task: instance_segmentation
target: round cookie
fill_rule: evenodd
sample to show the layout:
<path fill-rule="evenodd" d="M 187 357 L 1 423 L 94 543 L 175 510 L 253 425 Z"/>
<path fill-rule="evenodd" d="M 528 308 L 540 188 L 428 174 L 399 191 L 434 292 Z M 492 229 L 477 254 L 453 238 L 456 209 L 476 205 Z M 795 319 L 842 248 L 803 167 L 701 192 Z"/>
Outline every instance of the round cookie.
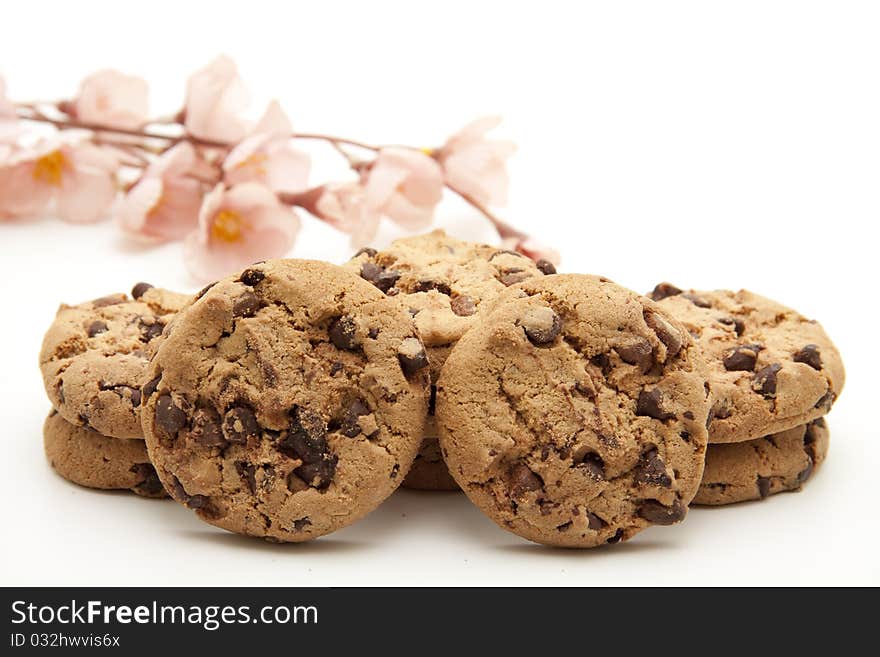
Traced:
<path fill-rule="evenodd" d="M 390 296 L 396 296 L 414 316 L 420 335 L 428 351 L 432 382 L 437 380 L 447 356 L 455 344 L 477 321 L 482 309 L 492 300 L 514 283 L 556 272 L 553 265 L 546 261 L 535 262 L 525 256 L 493 246 L 459 240 L 448 236 L 441 230 L 395 241 L 386 250 L 362 249 L 345 266 Z M 429 413 L 423 444 L 412 468 L 403 485 L 410 488 L 433 490 L 457 490 L 458 486 L 449 474 L 439 450 L 432 408 Z"/>
<path fill-rule="evenodd" d="M 61 305 L 43 341 L 40 356 L 40 365 L 46 391 L 54 407 L 69 423 L 93 429 L 102 435 L 119 438 L 142 438 L 139 415 L 140 391 L 153 345 L 169 320 L 191 297 L 139 283 L 133 290 L 136 301 L 123 294 L 116 294 L 73 306 Z"/>
<path fill-rule="evenodd" d="M 701 347 L 710 367 L 710 381 L 714 402 L 710 416 L 709 443 L 723 443 L 745 441 L 780 432 L 806 423 L 827 413 L 843 388 L 845 375 L 840 355 L 821 325 L 776 302 L 748 291 L 683 291 L 665 282 L 657 286 L 650 296 L 686 326 Z"/>
<path fill-rule="evenodd" d="M 87 428 L 73 425 L 53 410 L 44 422 L 44 447 L 47 458 L 55 471 L 65 479 L 85 487 L 100 489 L 128 489 L 142 497 L 161 498 L 167 495 L 148 457 L 145 441 L 138 439 L 123 439 L 107 437 Z"/>
<path fill-rule="evenodd" d="M 436 409 L 442 449 L 452 475 L 474 503 L 503 528 L 539 543 L 569 547 L 591 547 L 625 540 L 652 524 L 667 525 L 682 520 L 701 480 L 707 440 L 706 421 L 710 405 L 705 362 L 688 332 L 657 304 L 603 278 L 583 275 L 553 275 L 519 284 L 500 297 L 479 325 L 466 334 L 449 356 L 438 383 Z"/>
<path fill-rule="evenodd" d="M 407 310 L 368 283 L 337 266 L 315 261 L 277 260 L 259 264 L 206 288 L 172 323 L 156 353 L 143 391 L 144 407 L 142 419 L 149 452 L 160 477 L 174 498 L 207 522 L 231 531 L 286 542 L 305 541 L 341 528 L 368 513 L 395 490 L 410 468 L 420 443 L 427 407 L 429 383 L 427 357 Z"/>
<path fill-rule="evenodd" d="M 693 504 L 706 505 L 723 505 L 745 501 L 762 499 L 779 492 L 798 490 L 809 479 L 826 457 L 829 445 L 829 432 L 823 417 L 806 424 L 765 437 L 737 443 L 710 445 L 707 450 L 706 465 L 702 482 Z"/>

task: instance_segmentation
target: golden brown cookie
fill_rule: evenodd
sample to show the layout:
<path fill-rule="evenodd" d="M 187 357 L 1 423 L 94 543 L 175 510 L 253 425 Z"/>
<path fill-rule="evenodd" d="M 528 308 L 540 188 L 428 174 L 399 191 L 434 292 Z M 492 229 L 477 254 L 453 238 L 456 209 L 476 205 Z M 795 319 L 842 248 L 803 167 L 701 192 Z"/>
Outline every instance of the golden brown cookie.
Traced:
<path fill-rule="evenodd" d="M 735 443 L 710 445 L 707 451 L 706 464 L 702 482 L 693 504 L 708 505 L 724 505 L 750 500 L 759 500 L 779 492 L 799 490 L 826 458 L 829 445 L 829 431 L 823 417 L 806 424 L 766 437 Z"/>
<path fill-rule="evenodd" d="M 197 299 L 175 317 L 156 353 L 144 391 L 143 426 L 150 454 L 164 484 L 176 500 L 194 510 L 202 520 L 231 531 L 278 541 L 303 542 L 347 525 L 371 511 L 397 488 L 411 466 L 421 440 L 429 392 L 428 359 L 411 317 L 401 305 L 358 277 L 337 266 L 314 261 L 278 260 L 262 263 L 206 288 Z"/>
<path fill-rule="evenodd" d="M 49 463 L 58 474 L 67 480 L 85 487 L 100 489 L 127 489 L 142 497 L 161 498 L 167 495 L 148 457 L 145 442 L 140 439 L 123 439 L 106 437 L 92 430 L 69 423 L 53 409 L 44 424 L 44 448 Z"/>
<path fill-rule="evenodd" d="M 724 443 L 750 440 L 802 425 L 828 412 L 844 386 L 845 374 L 840 355 L 821 325 L 776 302 L 748 291 L 682 291 L 667 283 L 658 285 L 650 296 L 685 325 L 698 342 L 708 362 L 714 403 L 710 418 L 709 443 Z"/>
<path fill-rule="evenodd" d="M 451 473 L 471 500 L 502 527 L 536 542 L 567 547 L 591 547 L 627 539 L 652 524 L 667 525 L 682 520 L 701 480 L 707 440 L 706 421 L 710 405 L 705 362 L 687 331 L 657 304 L 603 278 L 581 275 L 553 275 L 518 284 L 498 298 L 491 311 L 459 341 L 445 364 L 437 388 L 437 416 L 441 446 Z"/>
<path fill-rule="evenodd" d="M 115 294 L 74 306 L 62 305 L 44 338 L 40 355 L 40 365 L 46 391 L 52 404 L 67 421 L 78 426 L 90 428 L 105 436 L 121 438 L 142 438 L 139 414 L 141 400 L 140 391 L 154 343 L 172 316 L 189 300 L 189 296 L 155 288 L 140 282 L 133 289 L 134 300 L 123 294 Z"/>
<path fill-rule="evenodd" d="M 345 266 L 390 296 L 398 298 L 413 315 L 430 359 L 432 382 L 437 380 L 447 356 L 459 338 L 478 321 L 483 308 L 512 284 L 555 272 L 553 265 L 546 261 L 535 262 L 520 254 L 489 245 L 459 240 L 446 235 L 441 229 L 429 233 L 397 240 L 384 250 L 362 249 Z M 440 454 L 432 408 L 426 426 L 424 441 L 412 469 L 404 482 L 405 487 L 432 490 L 456 490 L 458 486 L 449 474 Z"/>

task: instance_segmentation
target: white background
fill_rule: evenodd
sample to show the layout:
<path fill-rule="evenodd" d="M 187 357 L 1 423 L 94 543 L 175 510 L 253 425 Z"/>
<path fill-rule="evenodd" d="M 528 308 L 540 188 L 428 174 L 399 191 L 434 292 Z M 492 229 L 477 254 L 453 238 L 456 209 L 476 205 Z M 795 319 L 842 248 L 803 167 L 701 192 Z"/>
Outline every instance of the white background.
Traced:
<path fill-rule="evenodd" d="M 562 251 L 564 270 L 603 274 L 642 292 L 665 278 L 681 286 L 751 288 L 819 319 L 840 347 L 849 372 L 846 390 L 830 416 L 832 443 L 829 461 L 804 491 L 732 508 L 694 509 L 681 527 L 648 529 L 626 545 L 581 552 L 541 549 L 499 529 L 458 494 L 398 492 L 373 515 L 351 527 L 306 545 L 275 546 L 214 530 L 177 504 L 82 489 L 57 478 L 43 460 L 40 428 L 48 407 L 36 364 L 40 340 L 59 301 L 76 302 L 130 287 L 138 279 L 177 289 L 197 289 L 183 267 L 179 243 L 149 250 L 124 244 L 112 224 L 78 228 L 50 220 L 0 226 L 2 441 L 0 584 L 424 585 L 769 584 L 879 584 L 877 476 L 880 466 L 877 406 L 878 339 L 876 223 L 880 214 L 880 19 L 876 4 L 843 2 L 506 3 L 260 2 L 16 3 L 4 9 L 0 69 L 14 98 L 24 100 L 71 95 L 84 74 L 110 66 L 151 80 L 155 114 L 178 110 L 186 75 L 223 51 L 235 57 L 253 93 L 255 115 L 270 97 L 279 96 L 300 131 L 323 131 L 370 141 L 436 145 L 464 122 L 490 112 L 506 116 L 502 132 L 521 147 L 511 163 L 512 195 L 504 215 Z M 343 261 L 351 253 L 345 238 L 308 219 L 292 255 Z M 441 206 L 437 223 L 460 237 L 492 240 L 492 232 L 470 209 L 451 201 Z M 316 179 L 343 172 L 329 155 L 317 153 Z M 379 245 L 395 234 L 386 228 Z"/>

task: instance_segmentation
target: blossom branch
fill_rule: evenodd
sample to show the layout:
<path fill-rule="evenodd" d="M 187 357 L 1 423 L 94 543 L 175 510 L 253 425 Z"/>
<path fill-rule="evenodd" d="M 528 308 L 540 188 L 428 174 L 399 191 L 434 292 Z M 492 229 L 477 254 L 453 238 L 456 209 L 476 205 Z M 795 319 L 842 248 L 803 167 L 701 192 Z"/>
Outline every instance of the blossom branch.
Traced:
<path fill-rule="evenodd" d="M 529 235 L 499 217 L 492 208 L 505 202 L 507 183 L 506 159 L 514 150 L 512 143 L 489 139 L 486 134 L 499 124 L 497 118 L 475 120 L 436 149 L 374 144 L 323 133 L 296 132 L 278 103 L 272 101 L 256 126 L 242 119 L 242 84 L 233 61 L 222 56 L 190 77 L 181 111 L 149 118 L 147 83 L 139 78 L 107 70 L 86 77 L 73 100 L 11 103 L 0 80 L 0 220 L 44 213 L 51 203 L 60 217 L 72 221 L 94 221 L 107 214 L 119 188 L 125 192 L 114 213 L 122 229 L 158 241 L 184 239 L 188 265 L 201 278 L 215 275 L 213 265 L 283 256 L 290 249 L 299 228 L 298 209 L 350 235 L 359 245 L 371 241 L 383 216 L 413 231 L 428 227 L 445 189 L 453 192 L 487 219 L 505 246 L 536 259 L 554 256 L 534 244 Z M 294 146 L 307 141 L 327 143 L 357 175 L 357 180 L 309 185 L 310 157 Z M 46 137 L 32 146 L 23 146 L 18 139 L 27 123 L 44 123 L 63 133 L 88 132 L 77 141 Z"/>

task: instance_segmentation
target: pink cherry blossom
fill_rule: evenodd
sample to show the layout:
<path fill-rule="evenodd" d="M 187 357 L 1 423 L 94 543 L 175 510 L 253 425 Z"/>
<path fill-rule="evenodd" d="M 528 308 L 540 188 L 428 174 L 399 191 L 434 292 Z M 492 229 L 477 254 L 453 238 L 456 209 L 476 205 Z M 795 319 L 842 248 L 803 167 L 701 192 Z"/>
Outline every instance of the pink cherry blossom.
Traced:
<path fill-rule="evenodd" d="M 139 77 L 126 75 L 114 70 L 102 70 L 87 77 L 80 85 L 79 92 L 72 106 L 76 118 L 88 123 L 100 124 L 118 128 L 133 129 L 140 127 L 147 121 L 149 109 L 147 83 Z"/>
<path fill-rule="evenodd" d="M 230 152 L 223 164 L 223 168 L 226 181 L 232 185 L 247 182 L 256 182 L 264 185 L 277 192 L 297 192 L 307 188 L 310 165 L 310 159 L 308 155 L 291 147 L 292 126 L 278 103 L 273 101 L 257 126 L 253 134 L 243 140 Z"/>
<path fill-rule="evenodd" d="M 203 197 L 203 184 L 191 175 L 198 165 L 196 152 L 190 144 L 183 142 L 170 149 L 149 166 L 142 177 L 123 198 L 117 207 L 116 216 L 119 225 L 128 233 L 153 240 L 161 241 L 182 239 L 197 226 Z"/>
<path fill-rule="evenodd" d="M 506 166 L 506 159 L 515 152 L 516 148 L 512 141 L 490 140 L 484 136 L 501 123 L 500 117 L 486 117 L 472 122 L 450 138 L 438 152 L 436 156 L 443 168 L 448 185 L 468 195 L 483 205 L 502 205 L 506 203 L 509 182 Z"/>
<path fill-rule="evenodd" d="M 114 200 L 117 192 L 115 173 L 119 162 L 107 151 L 88 143 L 69 144 L 52 140 L 43 140 L 32 148 L 16 150 L 7 147 L 0 155 L 0 219 L 33 217 L 48 211 L 53 201 L 56 215 L 63 220 L 76 223 L 94 222 L 102 218 Z"/>
<path fill-rule="evenodd" d="M 199 227 L 185 239 L 184 248 L 187 265 L 194 276 L 202 280 L 217 279 L 256 261 L 284 256 L 293 245 L 300 226 L 299 218 L 290 208 L 280 203 L 276 195 L 267 187 L 254 183 L 242 183 L 229 189 L 220 183 L 205 196 L 199 216 Z"/>
<path fill-rule="evenodd" d="M 240 141 L 247 135 L 247 125 L 241 115 L 247 104 L 247 92 L 239 75 L 235 64 L 229 57 L 221 56 L 191 76 L 188 81 L 185 108 L 185 127 L 190 133 L 198 138 L 232 144 Z"/>
<path fill-rule="evenodd" d="M 352 243 L 356 246 L 367 244 L 376 234 L 381 217 L 380 209 L 366 204 L 366 190 L 360 182 L 353 181 L 344 183 L 330 183 L 325 185 L 313 208 L 308 209 L 341 231 L 350 234 Z"/>
<path fill-rule="evenodd" d="M 501 244 L 502 248 L 516 251 L 523 254 L 536 261 L 545 260 L 557 266 L 560 261 L 560 255 L 558 251 L 542 244 L 529 237 L 525 238 L 509 237 L 502 240 Z"/>
<path fill-rule="evenodd" d="M 423 229 L 430 225 L 436 205 L 441 201 L 443 190 L 443 172 L 433 159 L 422 152 L 412 149 L 392 147 L 381 150 L 365 176 L 365 202 L 368 207 L 377 210 L 400 225 L 413 230 Z"/>

